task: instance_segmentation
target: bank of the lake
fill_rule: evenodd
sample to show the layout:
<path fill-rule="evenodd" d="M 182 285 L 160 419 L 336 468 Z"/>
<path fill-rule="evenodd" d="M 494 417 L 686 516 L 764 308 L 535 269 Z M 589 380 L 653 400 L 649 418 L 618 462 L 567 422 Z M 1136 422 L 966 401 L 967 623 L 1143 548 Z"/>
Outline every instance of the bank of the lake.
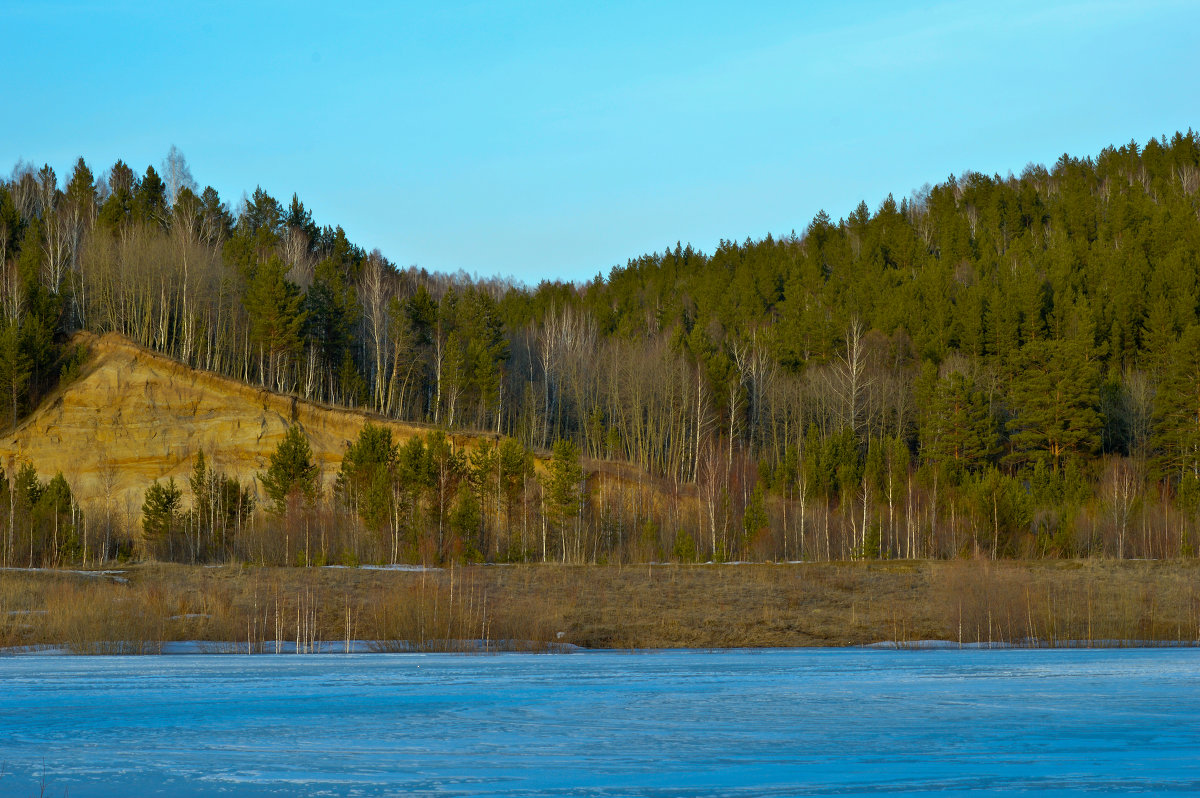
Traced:
<path fill-rule="evenodd" d="M 864 645 L 880 641 L 1035 642 L 1039 645 L 1191 642 L 1200 639 L 1200 569 L 1195 561 L 956 561 L 785 564 L 585 566 L 541 565 L 472 566 L 437 569 L 200 567 L 147 563 L 100 571 L 0 570 L 0 646 L 58 646 L 77 653 L 153 653 L 172 641 L 209 641 L 241 644 L 240 650 L 300 649 L 343 640 L 404 641 L 407 646 L 436 649 L 459 640 L 499 641 L 511 647 L 552 643 L 595 648 L 706 648 Z"/>

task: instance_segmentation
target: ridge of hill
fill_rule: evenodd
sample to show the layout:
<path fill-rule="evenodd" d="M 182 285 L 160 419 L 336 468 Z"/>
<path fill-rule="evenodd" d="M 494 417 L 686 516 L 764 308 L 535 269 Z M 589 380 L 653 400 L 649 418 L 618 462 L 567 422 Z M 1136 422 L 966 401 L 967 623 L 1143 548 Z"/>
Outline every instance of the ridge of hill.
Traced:
<path fill-rule="evenodd" d="M 331 480 L 347 447 L 368 420 L 391 429 L 395 440 L 402 442 L 433 428 L 386 419 L 366 412 L 326 406 L 287 395 L 279 394 L 190 366 L 144 348 L 115 333 L 98 336 L 81 332 L 75 339 L 90 351 L 78 378 L 54 391 L 12 431 L 0 437 L 0 464 L 10 475 L 24 462 L 30 462 L 44 478 L 61 471 L 76 497 L 84 504 L 109 502 L 114 511 L 137 515 L 145 489 L 155 479 L 186 481 L 197 452 L 203 450 L 212 467 L 253 485 L 290 425 L 299 424 L 307 435 L 324 480 Z M 482 435 L 452 435 L 456 445 L 463 446 Z"/>

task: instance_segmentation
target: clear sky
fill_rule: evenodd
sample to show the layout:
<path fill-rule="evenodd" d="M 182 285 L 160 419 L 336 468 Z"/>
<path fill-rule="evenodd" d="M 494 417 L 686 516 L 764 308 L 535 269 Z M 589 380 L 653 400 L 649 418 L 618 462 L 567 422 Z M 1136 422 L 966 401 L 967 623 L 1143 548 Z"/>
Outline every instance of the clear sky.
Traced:
<path fill-rule="evenodd" d="M 212 184 L 232 205 L 257 185 L 285 202 L 296 191 L 320 224 L 341 224 L 353 241 L 402 265 L 487 275 L 585 280 L 633 257 L 683 240 L 710 251 L 718 241 L 801 231 L 819 209 L 842 218 L 864 199 L 871 205 L 967 170 L 1017 174 L 1029 161 L 1050 164 L 1061 154 L 1090 155 L 1103 147 L 1200 126 L 1197 38 L 1200 4 L 1192 1 L 931 3 L 875 2 L 617 2 L 225 3 L 35 2 L 0 0 L 0 63 L 6 77 L 0 133 L 0 169 L 22 159 L 55 167 L 62 181 L 81 154 L 99 175 L 121 157 L 137 170 L 159 165 L 172 143 L 182 149 L 200 186 Z"/>

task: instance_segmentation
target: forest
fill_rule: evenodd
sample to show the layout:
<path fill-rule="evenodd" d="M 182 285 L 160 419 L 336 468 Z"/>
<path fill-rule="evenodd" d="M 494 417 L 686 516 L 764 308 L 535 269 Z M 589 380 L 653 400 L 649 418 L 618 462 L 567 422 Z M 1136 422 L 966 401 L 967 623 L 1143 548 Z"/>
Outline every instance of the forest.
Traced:
<path fill-rule="evenodd" d="M 583 562 L 1092 557 L 1195 557 L 1200 537 L 1200 138 L 1192 130 L 1000 176 L 970 172 L 834 219 L 824 212 L 788 235 L 722 242 L 709 254 L 680 243 L 632 259 L 585 284 L 547 281 L 537 285 L 403 267 L 348 240 L 342 227 L 318 224 L 297 195 L 282 201 L 261 188 L 233 202 L 198 184 L 178 149 L 141 172 L 119 160 L 99 174 L 80 158 L 68 176 L 21 161 L 0 185 L 0 418 L 11 427 L 79 369 L 87 353 L 70 342 L 74 331 L 114 332 L 184 363 L 297 397 L 429 426 L 427 434 L 403 441 L 368 423 L 336 474 L 317 474 L 301 428 L 294 428 L 253 486 L 211 470 L 200 451 L 190 483 L 153 482 L 137 519 L 99 518 L 59 475 L 44 482 L 29 463 L 0 479 L 4 563 L 32 564 L 142 556 L 192 561 L 329 562 L 537 561 Z M 459 432 L 485 437 L 477 447 L 455 446 Z"/>

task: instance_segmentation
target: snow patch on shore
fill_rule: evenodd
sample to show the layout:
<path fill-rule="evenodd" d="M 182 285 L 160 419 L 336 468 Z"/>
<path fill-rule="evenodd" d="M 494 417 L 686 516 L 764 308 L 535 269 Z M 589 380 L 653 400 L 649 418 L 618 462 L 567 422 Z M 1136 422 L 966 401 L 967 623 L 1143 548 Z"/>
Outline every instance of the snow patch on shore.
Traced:
<path fill-rule="evenodd" d="M 92 578 L 106 578 L 118 583 L 128 584 L 129 580 L 122 575 L 127 572 L 123 570 L 95 570 L 28 567 L 0 567 L 0 572 L 69 574 Z"/>

